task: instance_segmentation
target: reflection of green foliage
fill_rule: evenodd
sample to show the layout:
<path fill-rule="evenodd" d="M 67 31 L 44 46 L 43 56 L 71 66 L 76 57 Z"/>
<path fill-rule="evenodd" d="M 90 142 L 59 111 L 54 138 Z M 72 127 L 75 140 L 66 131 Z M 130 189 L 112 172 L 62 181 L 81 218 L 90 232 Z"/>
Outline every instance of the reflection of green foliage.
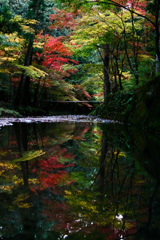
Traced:
<path fill-rule="evenodd" d="M 87 174 L 87 176 L 86 176 L 86 172 L 76 171 L 78 172 L 72 172 L 70 178 L 76 182 L 79 188 L 88 188 L 92 185 L 93 181 L 92 183 L 93 177 L 93 173 L 91 170 L 90 173 Z"/>
<path fill-rule="evenodd" d="M 41 150 L 37 150 L 39 151 L 28 151 L 23 154 L 23 157 L 12 160 L 12 162 L 19 162 L 32 160 L 41 156 L 45 154 L 46 153 Z"/>
<path fill-rule="evenodd" d="M 68 240 L 80 240 L 78 239 L 97 240 L 112 239 L 108 232 L 108 227 L 111 232 L 125 230 L 126 232 L 132 230 L 142 228 L 146 225 L 149 218 L 150 209 L 156 223 L 152 227 L 152 232 L 159 223 L 159 206 L 158 199 L 154 203 L 149 210 L 149 203 L 154 191 L 155 182 L 149 174 L 150 169 L 154 169 L 156 178 L 156 167 L 159 175 L 158 153 L 159 155 L 158 146 L 159 142 L 156 136 L 152 138 L 148 135 L 147 137 L 139 131 L 119 125 L 120 129 L 114 125 L 105 125 L 102 135 L 102 131 L 98 125 L 77 124 L 73 123 L 69 126 L 66 124 L 27 124 L 28 142 L 28 149 L 22 158 L 17 159 L 18 146 L 14 145 L 15 140 L 14 136 L 7 138 L 13 131 L 8 132 L 4 129 L 1 133 L 1 137 L 3 146 L 1 150 L 1 157 L 9 160 L 8 164 L 4 160 L 0 165 L 0 183 L 2 211 L 0 221 L 0 226 L 3 227 L 1 235 L 7 237 L 15 236 L 19 240 L 16 235 L 23 233 L 27 235 L 26 228 L 40 239 L 54 239 L 62 238 L 66 235 Z M 47 187 L 41 189 L 40 177 L 39 173 L 44 171 L 43 180 L 47 175 L 48 181 L 54 173 L 61 175 L 62 171 L 67 171 L 67 181 L 61 181 L 52 189 L 53 182 Z M 23 180 L 23 165 L 27 159 L 37 160 L 33 158 L 44 151 L 47 153 L 39 169 L 39 161 L 29 161 L 28 166 L 29 172 L 28 181 L 29 188 L 25 188 Z M 104 177 L 100 170 L 100 163 L 102 143 L 102 136 L 106 141 L 107 154 L 104 160 L 105 164 L 105 172 Z M 53 157 L 66 166 L 74 162 L 74 166 L 62 169 L 61 163 L 50 167 L 51 171 L 46 171 L 45 164 L 52 164 L 48 161 L 49 157 Z M 147 156 L 146 149 L 152 150 L 155 160 L 151 155 Z M 11 159 L 20 161 L 11 165 Z M 154 144 L 158 150 L 152 148 Z M 104 182 L 103 190 L 102 187 L 102 179 Z M 67 138 L 62 139 L 66 133 Z M 146 239 L 142 234 L 141 239 Z M 148 165 L 145 160 L 150 161 Z M 40 153 L 38 149 L 43 149 Z M 117 217 L 121 215 L 121 219 Z M 138 235 L 136 239 L 140 239 Z"/>
<path fill-rule="evenodd" d="M 117 211 L 115 204 L 111 204 L 111 198 L 110 200 L 107 196 L 104 198 L 102 198 L 101 194 L 97 192 L 92 191 L 92 192 L 84 190 L 79 190 L 77 191 L 73 190 L 71 191 L 66 191 L 66 197 L 68 201 L 69 204 L 73 206 L 73 211 L 75 215 L 75 219 L 78 213 L 80 213 L 80 215 L 82 215 L 78 217 L 89 224 L 93 223 L 99 225 L 97 226 L 101 226 L 112 225 L 114 221 L 114 227 L 119 229 L 122 228 L 123 223 L 122 218 L 120 221 L 117 217 L 116 219 Z M 121 209 L 119 209 L 119 213 L 124 213 L 124 210 L 125 206 L 121 204 Z M 130 226 L 131 226 L 129 222 L 127 222 L 125 226 L 127 230 Z"/>

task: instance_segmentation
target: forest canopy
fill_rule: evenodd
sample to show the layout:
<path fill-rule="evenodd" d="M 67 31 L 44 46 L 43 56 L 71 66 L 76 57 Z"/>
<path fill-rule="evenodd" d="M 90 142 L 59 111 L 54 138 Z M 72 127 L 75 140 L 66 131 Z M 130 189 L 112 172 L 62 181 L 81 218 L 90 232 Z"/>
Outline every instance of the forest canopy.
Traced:
<path fill-rule="evenodd" d="M 124 0 L 118 0 L 70 1 L 60 0 L 56 1 L 52 0 L 8 0 L 0 2 L 0 14 L 1 12 L 0 24 L 0 101 L 4 101 L 14 107 L 35 107 L 42 108 L 44 101 L 82 101 L 85 106 L 91 109 L 91 105 L 86 101 L 102 101 L 107 95 L 122 91 L 130 91 L 134 88 L 144 83 L 159 74 L 160 68 L 160 50 L 159 46 L 160 32 L 160 5 L 159 0 L 152 1 Z"/>

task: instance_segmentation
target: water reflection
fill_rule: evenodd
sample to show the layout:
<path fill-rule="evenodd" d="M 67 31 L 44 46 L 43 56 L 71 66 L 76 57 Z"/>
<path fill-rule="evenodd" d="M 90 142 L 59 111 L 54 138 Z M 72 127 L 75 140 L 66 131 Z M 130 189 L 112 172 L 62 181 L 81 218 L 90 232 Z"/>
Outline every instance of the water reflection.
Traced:
<path fill-rule="evenodd" d="M 91 125 L 88 123 L 35 123 L 31 124 L 21 123 L 14 123 L 14 125 L 2 128 L 0 134 L 0 200 L 1 204 L 0 221 L 0 238 L 3 239 L 53 239 L 59 240 L 63 239 L 72 240 L 76 239 L 99 240 L 110 239 L 114 240 L 127 239 L 160 239 L 159 217 L 160 205 L 159 197 L 160 169 L 159 153 L 160 139 L 159 135 L 146 134 L 142 131 L 120 125 Z"/>

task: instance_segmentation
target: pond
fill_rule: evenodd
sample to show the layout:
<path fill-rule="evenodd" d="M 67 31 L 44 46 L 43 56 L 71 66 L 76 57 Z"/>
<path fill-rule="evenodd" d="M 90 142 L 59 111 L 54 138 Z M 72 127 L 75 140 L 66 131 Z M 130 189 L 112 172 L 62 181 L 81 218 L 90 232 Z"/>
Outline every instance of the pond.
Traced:
<path fill-rule="evenodd" d="M 142 240 L 151 239 L 156 240 L 160 239 L 160 193 L 159 189 L 160 179 L 160 135 L 147 132 L 117 123 L 94 124 L 90 122 L 18 123 L 14 122 L 12 126 L 5 126 L 0 129 L 0 201 L 1 205 L 0 218 L 0 239 L 27 240 L 37 239 L 40 240 L 60 240 L 64 239 L 69 240 L 118 240 L 123 239 Z"/>

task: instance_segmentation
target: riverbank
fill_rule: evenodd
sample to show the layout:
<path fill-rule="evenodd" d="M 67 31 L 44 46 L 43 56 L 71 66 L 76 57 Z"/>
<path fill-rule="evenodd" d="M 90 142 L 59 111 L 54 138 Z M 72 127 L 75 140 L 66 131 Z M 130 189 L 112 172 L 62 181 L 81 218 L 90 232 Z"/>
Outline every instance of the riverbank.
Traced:
<path fill-rule="evenodd" d="M 35 116 L 33 117 L 46 116 L 66 115 L 87 115 L 91 112 L 91 108 L 88 107 L 84 105 L 76 105 L 71 102 L 70 106 L 67 101 L 65 104 L 65 102 L 59 103 L 58 107 L 56 102 L 55 105 L 55 106 L 49 103 L 42 107 L 44 108 L 37 108 L 29 106 L 25 107 L 22 106 L 16 107 L 11 104 L 6 103 L 4 102 L 0 102 L 0 118 L 5 117 L 3 118 L 10 117 L 30 117 Z"/>
<path fill-rule="evenodd" d="M 103 104 L 99 105 L 94 112 L 94 114 L 100 117 L 110 119 L 121 122 L 138 126 L 145 128 L 149 128 L 160 132 L 160 77 L 158 77 L 153 80 L 146 83 L 138 88 L 133 90 L 129 92 L 122 92 L 116 93 L 112 95 L 108 95 Z"/>
<path fill-rule="evenodd" d="M 3 108 L 0 108 L 0 126 L 4 126 L 12 123 L 13 122 L 35 122 L 39 121 L 44 122 L 55 122 L 72 121 L 95 122 L 100 123 L 111 122 L 115 122 L 130 124 L 149 129 L 159 132 L 160 130 L 160 77 L 158 77 L 153 80 L 149 81 L 145 84 L 131 91 L 127 92 L 120 92 L 113 94 L 109 94 L 102 105 L 101 103 L 91 114 L 93 115 L 67 115 L 53 114 L 53 116 L 48 116 L 44 113 L 38 115 L 38 110 L 32 109 L 32 112 L 28 112 L 28 116 L 36 116 L 34 117 L 29 117 L 25 118 L 26 114 L 24 115 L 16 111 Z M 45 116 L 47 117 L 41 117 Z"/>
<path fill-rule="evenodd" d="M 105 119 L 99 118 L 95 116 L 77 115 L 59 115 L 55 116 L 39 117 L 35 117 L 19 118 L 15 117 L 7 118 L 0 118 L 0 127 L 11 125 L 13 125 L 14 122 L 25 123 L 31 123 L 46 122 L 50 123 L 55 122 L 80 122 L 97 123 L 119 123 L 118 121 Z"/>

